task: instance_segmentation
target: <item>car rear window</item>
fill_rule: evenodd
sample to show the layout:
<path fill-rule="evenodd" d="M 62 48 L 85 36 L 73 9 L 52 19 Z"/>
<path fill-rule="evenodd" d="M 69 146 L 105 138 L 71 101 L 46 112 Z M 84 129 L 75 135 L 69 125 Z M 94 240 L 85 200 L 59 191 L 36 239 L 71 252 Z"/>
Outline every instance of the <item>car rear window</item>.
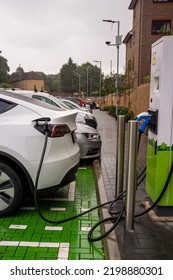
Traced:
<path fill-rule="evenodd" d="M 15 107 L 16 105 L 17 104 L 4 100 L 0 99 L 0 114 L 1 114 Z"/>

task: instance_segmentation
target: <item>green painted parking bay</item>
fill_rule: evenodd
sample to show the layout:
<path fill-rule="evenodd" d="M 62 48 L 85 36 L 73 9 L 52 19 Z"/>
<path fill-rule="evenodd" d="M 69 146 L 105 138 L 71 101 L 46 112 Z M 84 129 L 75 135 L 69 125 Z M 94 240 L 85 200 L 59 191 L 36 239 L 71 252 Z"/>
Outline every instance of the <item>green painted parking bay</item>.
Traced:
<path fill-rule="evenodd" d="M 39 215 L 35 208 L 33 201 L 27 201 L 20 209 L 19 211 L 12 216 L 4 218 L 0 218 L 0 260 L 83 260 L 104 260 L 104 254 L 101 240 L 94 243 L 88 242 L 88 231 L 99 219 L 98 210 L 95 210 L 85 215 L 65 223 L 56 224 L 45 222 Z M 61 220 L 78 214 L 97 205 L 97 200 L 94 177 L 92 168 L 79 168 L 76 181 L 65 187 L 60 189 L 54 197 L 44 197 L 38 201 L 42 213 L 47 219 L 56 220 Z M 100 235 L 100 229 L 98 228 L 95 233 Z"/>

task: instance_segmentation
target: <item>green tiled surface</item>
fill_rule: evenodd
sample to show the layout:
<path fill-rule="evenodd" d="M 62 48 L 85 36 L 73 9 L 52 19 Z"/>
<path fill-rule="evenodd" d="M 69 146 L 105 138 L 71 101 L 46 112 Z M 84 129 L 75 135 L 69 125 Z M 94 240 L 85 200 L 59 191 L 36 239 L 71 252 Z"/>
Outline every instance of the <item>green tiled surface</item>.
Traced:
<path fill-rule="evenodd" d="M 20 210 L 11 217 L 0 218 L 0 241 L 18 242 L 18 246 L 12 246 L 13 243 L 10 243 L 10 246 L 0 244 L 0 260 L 8 260 L 6 259 L 17 260 L 54 260 L 58 259 L 58 255 L 61 256 L 61 250 L 63 251 L 62 247 L 67 243 L 68 249 L 67 248 L 68 254 L 67 259 L 72 260 L 104 260 L 104 254 L 101 241 L 94 243 L 90 243 L 88 240 L 88 232 L 80 229 L 83 228 L 88 228 L 95 224 L 99 219 L 98 210 L 94 210 L 94 211 L 74 220 L 60 224 L 51 224 L 43 221 L 35 210 Z M 42 212 L 48 219 L 58 220 L 65 219 L 71 216 L 81 213 L 82 209 L 93 207 L 97 205 L 97 201 L 93 171 L 93 170 L 89 168 L 79 169 L 77 175 L 74 201 L 38 201 Z M 56 197 L 61 198 L 67 198 L 69 193 L 69 186 L 66 186 L 58 191 Z M 34 247 L 28 246 L 21 246 L 21 242 L 36 242 L 39 244 L 44 241 L 43 248 L 39 245 Z M 9 229 L 9 225 L 27 225 L 27 229 Z M 45 226 L 63 227 L 63 230 L 45 230 Z M 66 211 L 50 211 L 50 207 L 66 208 Z M 33 201 L 27 201 L 24 206 L 34 206 Z M 100 234 L 99 228 L 96 233 Z M 53 243 L 58 244 L 54 247 Z"/>

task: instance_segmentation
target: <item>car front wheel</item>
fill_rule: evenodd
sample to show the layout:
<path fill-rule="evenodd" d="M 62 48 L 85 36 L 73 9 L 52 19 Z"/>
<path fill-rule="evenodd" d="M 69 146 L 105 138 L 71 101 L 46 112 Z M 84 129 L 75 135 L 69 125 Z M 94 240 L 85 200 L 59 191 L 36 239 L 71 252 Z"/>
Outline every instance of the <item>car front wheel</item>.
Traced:
<path fill-rule="evenodd" d="M 7 164 L 2 162 L 0 162 L 0 217 L 4 217 L 12 214 L 20 205 L 22 201 L 23 193 L 23 189 L 21 181 L 19 176 L 13 168 Z"/>

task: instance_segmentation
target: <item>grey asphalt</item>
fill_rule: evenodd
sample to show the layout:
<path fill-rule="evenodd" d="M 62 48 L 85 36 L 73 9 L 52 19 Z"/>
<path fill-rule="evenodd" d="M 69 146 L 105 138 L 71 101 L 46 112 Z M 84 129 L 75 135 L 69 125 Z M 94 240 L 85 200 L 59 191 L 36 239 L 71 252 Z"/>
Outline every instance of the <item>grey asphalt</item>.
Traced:
<path fill-rule="evenodd" d="M 157 217 L 153 211 L 150 212 L 134 219 L 134 230 L 128 232 L 125 228 L 125 224 L 124 219 L 121 219 L 114 231 L 109 236 L 104 239 L 108 241 L 108 250 L 110 250 L 108 255 L 110 259 L 135 260 L 173 260 L 173 217 Z M 116 166 L 116 147 L 117 127 L 117 123 L 115 119 L 107 114 L 105 111 L 95 110 L 94 114 L 98 122 L 98 130 L 102 139 L 102 151 L 101 160 L 99 164 L 100 171 L 99 182 L 101 179 L 102 185 L 102 196 L 104 201 L 112 201 L 115 197 L 115 188 Z M 136 198 L 135 213 L 137 214 L 142 212 L 146 209 L 144 207 L 146 203 L 151 203 L 149 198 L 145 190 L 145 178 L 142 183 L 137 187 Z M 137 171 L 138 175 L 142 172 L 146 165 L 147 149 L 147 135 L 143 134 L 140 142 L 140 146 L 138 154 L 138 163 Z M 127 141 L 125 141 L 125 163 L 127 158 Z M 126 126 L 126 135 L 125 139 L 127 139 L 127 123 Z"/>

